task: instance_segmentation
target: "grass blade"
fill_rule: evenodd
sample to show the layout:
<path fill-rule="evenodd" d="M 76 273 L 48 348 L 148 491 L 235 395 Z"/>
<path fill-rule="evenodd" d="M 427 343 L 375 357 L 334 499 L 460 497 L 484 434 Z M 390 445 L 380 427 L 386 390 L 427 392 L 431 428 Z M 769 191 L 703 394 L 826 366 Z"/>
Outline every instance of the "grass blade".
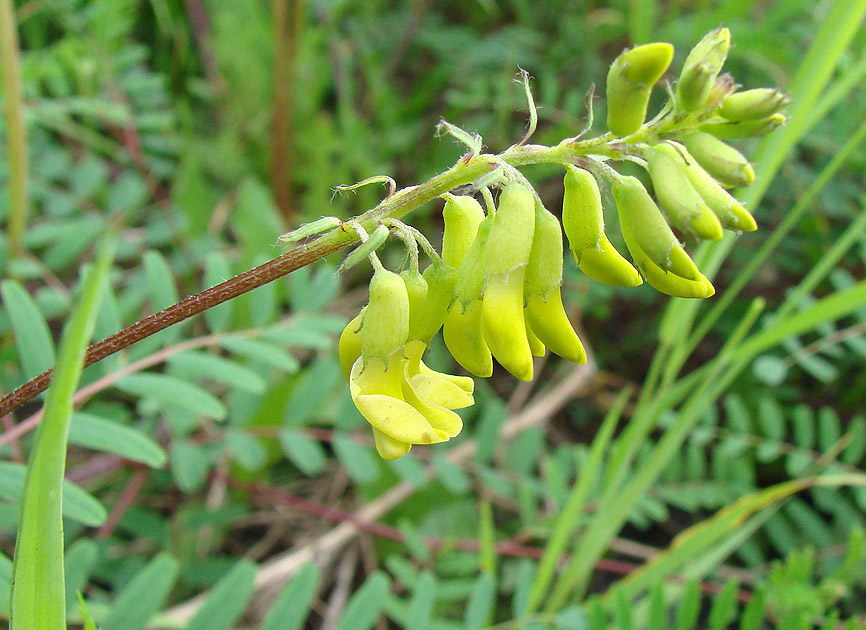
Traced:
<path fill-rule="evenodd" d="M 99 303 L 111 263 L 114 245 L 110 237 L 103 242 L 95 262 L 87 271 L 80 300 L 63 331 L 56 373 L 49 388 L 42 418 L 29 459 L 14 557 L 11 630 L 66 630 L 65 584 L 63 558 L 62 487 L 65 467 L 67 438 L 73 409 L 72 400 L 80 379 L 86 346 L 92 334 Z"/>

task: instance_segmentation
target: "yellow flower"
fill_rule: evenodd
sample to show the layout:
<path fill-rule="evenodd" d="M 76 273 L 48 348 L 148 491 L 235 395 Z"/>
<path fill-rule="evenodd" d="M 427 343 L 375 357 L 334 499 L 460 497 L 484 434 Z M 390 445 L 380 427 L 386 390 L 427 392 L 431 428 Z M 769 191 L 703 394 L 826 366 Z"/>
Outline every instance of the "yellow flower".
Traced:
<path fill-rule="evenodd" d="M 389 356 L 387 363 L 378 357 L 372 357 L 364 364 L 361 358 L 355 361 L 350 374 L 350 392 L 357 408 L 373 428 L 375 444 L 380 455 L 385 459 L 396 459 L 407 453 L 413 444 L 432 444 L 446 441 L 458 434 L 462 428 L 462 420 L 458 415 L 439 403 L 452 404 L 457 390 L 463 394 L 461 402 L 472 401 L 471 395 L 447 378 L 429 370 L 420 371 L 415 375 L 410 374 L 410 360 L 398 351 Z M 413 376 L 423 376 L 418 385 L 413 382 Z"/>

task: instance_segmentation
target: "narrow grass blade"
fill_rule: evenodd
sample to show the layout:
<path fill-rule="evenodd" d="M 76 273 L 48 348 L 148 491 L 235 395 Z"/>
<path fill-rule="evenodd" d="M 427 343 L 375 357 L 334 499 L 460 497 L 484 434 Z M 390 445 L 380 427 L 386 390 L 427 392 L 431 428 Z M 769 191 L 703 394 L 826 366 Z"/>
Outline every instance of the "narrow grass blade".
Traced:
<path fill-rule="evenodd" d="M 66 457 L 67 438 L 73 409 L 72 400 L 80 379 L 86 346 L 92 334 L 101 296 L 111 263 L 114 245 L 110 237 L 103 242 L 93 266 L 88 269 L 79 301 L 63 332 L 55 374 L 48 391 L 43 415 L 29 459 L 14 559 L 14 583 L 12 598 L 11 630 L 66 630 L 66 609 L 63 558 L 62 487 Z"/>
<path fill-rule="evenodd" d="M 536 611 L 549 587 L 559 561 L 573 537 L 578 524 L 579 517 L 595 480 L 614 430 L 631 393 L 629 389 L 624 389 L 607 414 L 598 433 L 593 441 L 589 455 L 579 474 L 579 478 L 572 491 L 565 506 L 557 520 L 552 535 L 545 548 L 544 553 L 535 576 L 529 598 L 527 614 L 531 614 Z"/>

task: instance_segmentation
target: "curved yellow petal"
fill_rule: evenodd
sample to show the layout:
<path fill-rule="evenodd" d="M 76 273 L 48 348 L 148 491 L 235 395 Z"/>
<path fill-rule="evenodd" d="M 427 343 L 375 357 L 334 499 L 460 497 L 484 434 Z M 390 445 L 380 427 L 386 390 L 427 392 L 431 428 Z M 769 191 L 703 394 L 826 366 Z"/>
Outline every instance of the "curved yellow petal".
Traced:
<path fill-rule="evenodd" d="M 377 451 L 382 458 L 388 460 L 395 460 L 409 452 L 411 444 L 398 441 L 379 430 L 373 427 L 374 440 Z"/>

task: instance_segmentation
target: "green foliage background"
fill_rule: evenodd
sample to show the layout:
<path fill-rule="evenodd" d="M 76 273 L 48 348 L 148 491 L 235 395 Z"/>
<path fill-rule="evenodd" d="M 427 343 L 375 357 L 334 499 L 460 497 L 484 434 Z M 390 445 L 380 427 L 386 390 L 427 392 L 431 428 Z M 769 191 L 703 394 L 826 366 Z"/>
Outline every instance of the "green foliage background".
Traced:
<path fill-rule="evenodd" d="M 677 427 L 686 406 L 646 381 L 664 312 L 667 349 L 688 332 L 688 313 L 648 287 L 618 290 L 587 280 L 568 259 L 564 295 L 595 365 L 576 368 L 549 357 L 535 383 L 524 387 L 503 374 L 481 384 L 461 437 L 388 464 L 379 460 L 343 383 L 334 338 L 365 299 L 366 269 L 335 277 L 337 256 L 166 330 L 84 371 L 72 425 L 64 497 L 67 601 L 71 623 L 85 623 L 76 590 L 100 628 L 431 628 L 861 628 L 866 618 L 863 596 L 866 433 L 866 301 L 860 288 L 866 264 L 863 148 L 858 145 L 866 109 L 866 37 L 861 27 L 828 69 L 829 82 L 814 103 L 807 135 L 788 151 L 755 212 L 760 229 L 739 237 L 715 280 L 719 296 L 809 189 L 816 195 L 794 226 L 700 342 L 671 386 L 694 387 L 748 318 L 753 297 L 766 300 L 765 313 L 804 313 L 804 323 L 753 353 L 716 395 L 694 403 L 695 427 L 661 459 L 660 475 L 645 474 L 665 427 Z M 670 41 L 677 47 L 675 68 L 702 34 L 723 23 L 734 41 L 727 67 L 741 85 L 790 87 L 824 21 L 846 9 L 857 21 L 860 2 L 707 0 L 394 2 L 220 0 L 49 0 L 17 3 L 29 148 L 31 213 L 21 257 L 14 258 L 1 234 L 0 388 L 5 393 L 55 363 L 55 340 L 80 291 L 80 272 L 113 216 L 123 219 L 109 285 L 96 319 L 94 340 L 276 255 L 278 234 L 324 214 L 348 218 L 374 205 L 382 191 L 372 187 L 334 198 L 332 187 L 387 173 L 402 187 L 423 181 L 454 163 L 462 147 L 432 133 L 440 117 L 481 134 L 491 151 L 501 151 L 523 135 L 526 115 L 522 89 L 512 81 L 519 66 L 531 72 L 540 121 L 535 141 L 554 144 L 584 127 L 586 88 L 602 84 L 609 63 L 629 42 Z M 620 530 L 613 520 L 584 583 L 556 605 L 540 606 L 540 557 L 560 536 L 560 554 L 575 552 L 594 515 L 616 512 L 616 454 L 624 452 L 629 423 L 657 400 L 658 424 L 626 463 L 619 487 L 646 482 Z M 0 453 L 0 614 L 8 619 L 12 553 L 31 432 L 15 435 L 9 420 Z M 290 72 L 275 57 L 275 13 L 299 14 L 279 50 L 295 49 L 289 106 L 280 98 Z M 526 171 L 552 210 L 561 200 L 561 170 L 538 166 Z M 274 119 L 293 121 L 290 142 L 280 145 L 291 177 L 273 177 Z M 440 231 L 438 206 L 410 218 L 427 235 Z M 8 163 L 0 162 L 0 219 L 8 217 Z M 844 298 L 837 315 L 822 315 L 813 307 L 834 294 Z M 831 178 L 813 188 L 846 141 L 849 149 Z M 788 319 L 758 318 L 754 338 Z M 328 541 L 355 524 L 363 531 L 336 546 Z M 443 348 L 433 347 L 432 365 L 452 369 Z M 13 422 L 25 422 L 42 402 L 18 409 Z M 603 100 L 596 91 L 596 132 L 602 132 Z M 696 311 L 698 325 L 713 304 Z M 739 146 L 752 155 L 758 142 Z"/>

